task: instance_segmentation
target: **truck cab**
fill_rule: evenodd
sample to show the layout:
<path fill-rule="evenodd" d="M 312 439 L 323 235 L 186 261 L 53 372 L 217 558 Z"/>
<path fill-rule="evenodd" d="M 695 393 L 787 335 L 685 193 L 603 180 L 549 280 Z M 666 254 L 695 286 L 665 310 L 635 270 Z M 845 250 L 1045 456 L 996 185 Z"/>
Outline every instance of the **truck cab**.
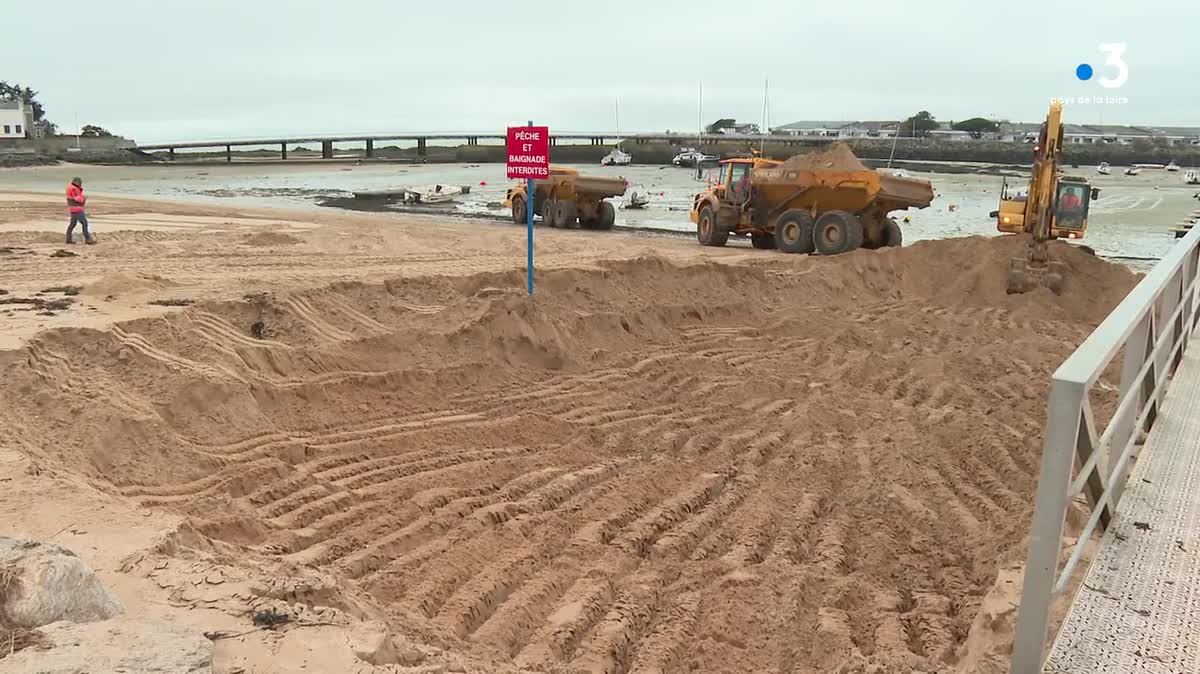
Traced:
<path fill-rule="evenodd" d="M 771 168 L 777 166 L 782 162 L 756 157 L 721 160 L 719 167 L 719 174 L 715 183 L 710 182 L 706 190 L 696 195 L 690 214 L 693 223 L 697 222 L 700 209 L 706 204 L 713 206 L 722 225 L 734 229 L 749 226 L 752 215 L 749 208 L 749 203 L 753 194 L 752 183 L 752 174 L 755 168 Z"/>

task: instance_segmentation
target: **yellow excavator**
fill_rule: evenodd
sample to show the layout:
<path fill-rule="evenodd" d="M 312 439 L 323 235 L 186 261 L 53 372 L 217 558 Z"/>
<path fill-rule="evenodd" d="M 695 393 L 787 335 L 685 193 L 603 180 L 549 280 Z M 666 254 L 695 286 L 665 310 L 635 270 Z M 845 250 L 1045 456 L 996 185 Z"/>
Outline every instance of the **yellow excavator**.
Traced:
<path fill-rule="evenodd" d="M 1063 140 L 1062 103 L 1055 100 L 1051 105 L 1035 146 L 1032 176 L 1026 193 L 1012 194 L 1006 179 L 1001 192 L 999 210 L 990 214 L 997 219 L 997 229 L 1002 232 L 1031 235 L 1025 257 L 1011 259 L 1007 280 L 1007 293 L 1023 293 L 1043 284 L 1058 294 L 1065 283 L 1065 265 L 1060 261 L 1050 261 L 1047 242 L 1054 239 L 1080 240 L 1087 230 L 1089 203 L 1099 198 L 1099 189 L 1091 187 L 1085 178 L 1060 175 L 1060 160 Z"/>

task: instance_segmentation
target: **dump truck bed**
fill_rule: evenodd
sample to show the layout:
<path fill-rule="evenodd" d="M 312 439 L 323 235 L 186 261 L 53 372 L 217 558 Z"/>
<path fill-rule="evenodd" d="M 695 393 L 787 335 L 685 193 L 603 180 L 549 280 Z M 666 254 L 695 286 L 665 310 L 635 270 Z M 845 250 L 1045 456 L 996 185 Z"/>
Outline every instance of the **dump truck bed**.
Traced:
<path fill-rule="evenodd" d="M 924 208 L 930 205 L 934 197 L 932 186 L 929 181 L 901 177 L 877 172 L 880 184 L 880 190 L 875 199 L 887 211 L 911 208 Z"/>
<path fill-rule="evenodd" d="M 837 143 L 826 150 L 796 156 L 790 159 L 755 168 L 752 175 L 752 181 L 756 190 L 762 190 L 772 202 L 787 202 L 795 206 L 820 205 L 823 210 L 837 208 L 857 212 L 874 203 L 886 211 L 927 207 L 934 197 L 932 187 L 928 181 L 901 177 L 877 171 L 866 166 L 843 144 Z"/>
<path fill-rule="evenodd" d="M 576 193 L 597 198 L 604 198 L 620 196 L 624 194 L 627 188 L 627 181 L 621 178 L 575 175 L 574 180 Z"/>

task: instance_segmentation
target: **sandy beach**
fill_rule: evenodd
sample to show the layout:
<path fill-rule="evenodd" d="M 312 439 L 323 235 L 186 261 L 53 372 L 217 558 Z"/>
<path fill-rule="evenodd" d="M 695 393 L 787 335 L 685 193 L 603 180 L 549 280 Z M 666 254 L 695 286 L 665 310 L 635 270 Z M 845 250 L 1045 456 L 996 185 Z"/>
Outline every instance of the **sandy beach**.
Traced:
<path fill-rule="evenodd" d="M 1005 295 L 1004 271 L 1023 243 L 1019 238 L 970 236 L 828 258 L 780 255 L 740 244 L 714 250 L 675 236 L 539 229 L 537 293 L 524 294 L 525 229 L 450 217 L 259 207 L 96 193 L 89 208 L 100 244 L 64 246 L 62 197 L 57 193 L 11 190 L 0 199 L 0 498 L 0 534 L 55 540 L 73 548 L 126 603 L 130 615 L 191 626 L 214 635 L 216 672 L 390 671 L 509 672 L 996 672 L 1004 669 L 1037 477 L 1048 375 L 1137 281 L 1131 270 L 1064 244 L 1052 246 L 1071 271 L 1065 292 Z M 290 616 L 281 629 L 255 629 L 249 617 L 268 608 Z"/>

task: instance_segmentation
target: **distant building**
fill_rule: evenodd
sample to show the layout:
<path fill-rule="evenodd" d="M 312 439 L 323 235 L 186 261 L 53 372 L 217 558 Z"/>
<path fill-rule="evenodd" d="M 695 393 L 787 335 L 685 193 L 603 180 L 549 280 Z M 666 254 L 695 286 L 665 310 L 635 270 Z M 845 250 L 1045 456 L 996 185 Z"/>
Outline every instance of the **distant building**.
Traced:
<path fill-rule="evenodd" d="M 810 137 L 838 137 L 841 129 L 849 123 L 845 121 L 801 121 L 775 127 L 770 130 L 771 134 L 780 135 Z"/>
<path fill-rule="evenodd" d="M 868 137 L 873 138 L 890 138 L 896 135 L 901 123 L 897 121 L 855 121 L 843 125 L 839 130 L 839 137 L 848 138 Z"/>
<path fill-rule="evenodd" d="M 901 122 L 895 121 L 802 121 L 771 128 L 770 132 L 775 135 L 781 135 L 815 137 L 853 138 L 890 138 L 896 135 Z"/>
<path fill-rule="evenodd" d="M 733 126 L 720 128 L 720 133 L 725 134 L 747 135 L 760 134 L 760 129 L 758 125 L 753 123 L 735 123 Z"/>
<path fill-rule="evenodd" d="M 1063 127 L 1063 144 L 1083 144 L 1100 143 L 1130 145 L 1139 140 L 1149 141 L 1161 145 L 1200 145 L 1200 127 L 1164 127 L 1105 125 L 1090 125 L 1065 123 Z M 868 137 L 891 138 L 897 134 L 901 122 L 889 121 L 801 121 L 771 128 L 770 133 L 776 135 L 835 138 L 863 138 Z M 1025 123 L 1001 121 L 997 130 L 980 134 L 979 140 L 1025 143 L 1037 142 L 1042 123 Z M 938 128 L 928 132 L 928 138 L 944 140 L 976 140 L 969 132 L 952 130 L 950 122 L 941 122 Z"/>
<path fill-rule="evenodd" d="M 33 122 L 32 109 L 28 108 L 23 101 L 19 100 L 12 101 L 0 100 L 0 139 L 22 139 L 27 138 L 32 130 Z"/>

